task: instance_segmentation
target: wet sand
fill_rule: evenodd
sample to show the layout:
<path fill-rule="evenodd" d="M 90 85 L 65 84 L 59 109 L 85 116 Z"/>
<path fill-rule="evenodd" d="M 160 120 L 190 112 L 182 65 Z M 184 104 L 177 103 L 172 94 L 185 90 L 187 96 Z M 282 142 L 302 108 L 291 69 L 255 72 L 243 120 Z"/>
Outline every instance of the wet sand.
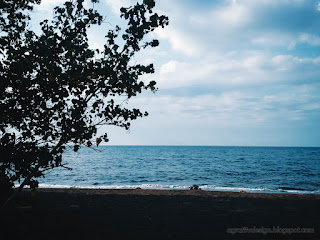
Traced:
<path fill-rule="evenodd" d="M 12 237 L 19 237 L 34 236 L 31 238 L 44 238 L 99 239 L 320 239 L 320 195 L 271 194 L 257 193 L 224 192 L 191 190 L 146 190 L 142 189 L 120 190 L 85 189 L 44 189 L 37 189 L 36 197 L 32 200 L 30 190 L 25 189 L 7 209 L 1 212 L 1 234 L 8 234 Z"/>

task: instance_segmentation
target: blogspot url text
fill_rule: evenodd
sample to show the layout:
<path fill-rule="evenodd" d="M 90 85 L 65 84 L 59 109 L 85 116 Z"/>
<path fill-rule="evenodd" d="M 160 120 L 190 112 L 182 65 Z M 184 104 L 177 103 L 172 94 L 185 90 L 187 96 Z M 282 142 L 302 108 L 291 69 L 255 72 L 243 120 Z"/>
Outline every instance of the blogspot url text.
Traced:
<path fill-rule="evenodd" d="M 258 227 L 254 227 L 256 226 L 252 227 L 248 227 L 232 228 L 227 228 L 227 233 L 234 235 L 235 234 L 246 234 L 250 233 L 267 234 L 293 234 L 302 233 L 311 234 L 315 232 L 314 229 L 315 228 L 302 228 L 298 227 L 294 228 L 284 228 L 277 226 L 273 226 L 272 228 Z"/>

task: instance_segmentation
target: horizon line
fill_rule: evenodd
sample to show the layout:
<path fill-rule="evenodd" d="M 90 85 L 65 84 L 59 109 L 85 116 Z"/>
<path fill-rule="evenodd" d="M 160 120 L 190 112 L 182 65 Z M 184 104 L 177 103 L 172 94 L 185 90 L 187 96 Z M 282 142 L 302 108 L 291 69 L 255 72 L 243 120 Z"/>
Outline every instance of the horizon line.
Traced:
<path fill-rule="evenodd" d="M 101 144 L 98 146 L 147 146 L 153 146 L 168 147 L 172 146 L 179 147 L 267 147 L 290 148 L 288 147 L 295 148 L 319 148 L 320 146 L 306 146 L 288 145 L 277 145 L 279 146 L 273 145 L 182 145 L 176 144 L 172 145 L 166 144 L 149 144 L 151 145 L 145 144 Z"/>

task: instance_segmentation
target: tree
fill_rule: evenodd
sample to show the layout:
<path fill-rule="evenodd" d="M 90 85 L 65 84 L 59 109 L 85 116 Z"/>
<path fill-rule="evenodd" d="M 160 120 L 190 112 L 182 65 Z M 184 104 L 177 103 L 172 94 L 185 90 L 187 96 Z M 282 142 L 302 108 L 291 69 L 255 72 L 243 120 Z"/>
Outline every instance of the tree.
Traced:
<path fill-rule="evenodd" d="M 121 9 L 121 17 L 127 20 L 128 24 L 124 32 L 117 26 L 107 32 L 106 41 L 103 51 L 90 49 L 87 36 L 87 29 L 93 25 L 101 25 L 104 19 L 95 8 L 86 9 L 83 5 L 84 0 L 66 1 L 63 6 L 54 8 L 54 18 L 50 23 L 47 19 L 40 23 L 42 32 L 38 35 L 29 28 L 30 17 L 29 12 L 35 4 L 39 4 L 41 0 L 22 0 L 18 1 L 2 0 L 0 4 L 0 89 L 1 93 L 0 98 L 0 181 L 2 186 L 12 187 L 15 181 L 21 182 L 20 189 L 27 184 L 33 186 L 37 185 L 37 178 L 44 175 L 46 170 L 58 167 L 64 167 L 62 160 L 62 153 L 69 147 L 76 151 L 82 146 L 93 147 L 103 141 L 108 141 L 107 133 L 97 137 L 97 127 L 103 125 L 115 125 L 129 129 L 131 120 L 148 115 L 137 109 L 129 109 L 124 107 L 115 100 L 120 96 L 129 99 L 146 90 L 155 91 L 155 81 L 145 82 L 138 80 L 141 75 L 154 73 L 154 65 L 132 64 L 130 61 L 138 51 L 149 46 L 154 47 L 158 46 L 158 40 L 143 42 L 144 36 L 160 26 L 165 27 L 168 23 L 168 18 L 153 12 L 154 0 L 146 0 L 131 7 Z M 94 4 L 98 0 L 91 0 Z"/>

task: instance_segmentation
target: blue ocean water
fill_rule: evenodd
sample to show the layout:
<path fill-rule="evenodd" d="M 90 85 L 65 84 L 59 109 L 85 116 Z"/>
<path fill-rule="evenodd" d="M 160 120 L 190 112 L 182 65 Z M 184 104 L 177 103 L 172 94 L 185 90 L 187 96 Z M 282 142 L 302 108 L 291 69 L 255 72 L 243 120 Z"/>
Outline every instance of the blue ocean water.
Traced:
<path fill-rule="evenodd" d="M 95 188 L 132 188 L 173 189 L 186 189 L 193 184 L 197 184 L 204 190 L 234 191 L 263 192 L 311 193 L 320 195 L 320 148 L 280 147 L 227 147 L 195 146 L 99 146 L 99 152 L 84 147 L 76 153 L 71 151 L 64 154 L 63 160 L 72 171 L 62 168 L 51 170 L 45 177 L 39 179 L 40 187 L 64 187 Z"/>

